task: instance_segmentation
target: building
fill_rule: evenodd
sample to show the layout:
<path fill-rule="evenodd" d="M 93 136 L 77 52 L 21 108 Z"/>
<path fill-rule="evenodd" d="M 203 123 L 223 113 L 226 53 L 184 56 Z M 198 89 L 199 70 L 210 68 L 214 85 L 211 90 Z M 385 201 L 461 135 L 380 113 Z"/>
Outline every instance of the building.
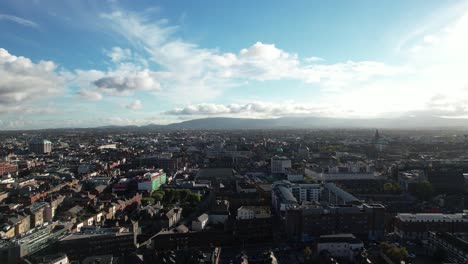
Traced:
<path fill-rule="evenodd" d="M 55 223 L 35 230 L 35 231 L 16 240 L 0 240 L 0 263 L 6 263 L 4 264 L 14 263 L 18 263 L 20 259 L 36 252 L 57 241 L 60 237 L 64 235 L 68 229 L 69 225 L 60 225 Z"/>
<path fill-rule="evenodd" d="M 49 141 L 45 139 L 34 139 L 30 141 L 29 146 L 29 151 L 32 152 L 36 154 L 47 154 L 52 152 L 52 143 Z"/>
<path fill-rule="evenodd" d="M 121 178 L 117 183 L 113 184 L 112 188 L 112 192 L 114 193 L 119 192 L 124 192 L 128 190 L 129 182 L 130 184 L 130 179 L 126 178 Z"/>
<path fill-rule="evenodd" d="M 28 212 L 31 216 L 30 222 L 31 226 L 31 228 L 34 228 L 40 226 L 44 223 L 44 214 L 46 207 L 48 204 L 45 202 L 36 202 L 26 208 L 26 212 Z"/>
<path fill-rule="evenodd" d="M 68 264 L 70 263 L 67 255 L 63 253 L 59 253 L 57 254 L 49 255 L 36 257 L 32 258 L 33 262 L 33 263 L 44 264 Z"/>
<path fill-rule="evenodd" d="M 314 202 L 319 202 L 323 188 L 321 184 L 298 184 L 292 183 L 288 181 L 278 181 L 273 184 L 272 196 L 272 200 L 273 208 L 277 211 L 285 210 L 286 206 L 289 204 L 299 204 L 305 201 Z"/>
<path fill-rule="evenodd" d="M 344 204 L 342 205 L 351 204 L 361 204 L 361 201 L 353 195 L 340 188 L 333 183 L 326 183 L 322 186 L 324 186 L 322 194 L 321 200 L 324 200 L 332 204 Z"/>
<path fill-rule="evenodd" d="M 318 202 L 320 199 L 322 190 L 322 186 L 319 184 L 296 184 L 294 185 L 290 185 L 288 188 L 292 193 L 299 203 L 301 203 L 305 201 L 314 202 Z"/>
<path fill-rule="evenodd" d="M 182 215 L 182 208 L 173 208 L 167 212 L 162 216 L 161 223 L 161 227 L 164 228 L 170 228 L 177 224 L 180 220 Z"/>
<path fill-rule="evenodd" d="M 428 239 L 429 231 L 438 232 L 460 233 L 464 234 L 468 233 L 468 215 L 465 213 L 448 214 L 436 213 L 420 213 L 416 214 L 406 213 L 399 213 L 395 218 L 394 229 L 395 227 L 395 232 L 401 239 L 415 240 Z"/>
<path fill-rule="evenodd" d="M 433 253 L 441 249 L 447 252 L 447 262 L 454 263 L 468 263 L 468 242 L 464 239 L 456 235 L 450 233 L 444 232 L 428 232 L 428 247 Z"/>
<path fill-rule="evenodd" d="M 162 169 L 161 169 L 156 172 L 150 172 L 146 173 L 141 177 L 138 178 L 138 189 L 139 191 L 148 192 L 150 193 L 159 189 L 167 181 L 166 174 Z"/>
<path fill-rule="evenodd" d="M 374 147 L 377 151 L 381 152 L 385 150 L 387 148 L 388 144 L 387 140 L 381 137 L 378 130 L 376 130 L 374 135 L 373 142 Z"/>
<path fill-rule="evenodd" d="M 293 208 L 289 208 L 285 213 L 283 224 L 285 228 L 288 239 L 292 241 L 304 241 L 302 242 L 312 241 L 322 235 L 337 233 L 351 233 L 362 239 L 378 239 L 383 236 L 384 232 L 385 214 L 385 207 L 379 204 L 347 205 L 331 205 L 306 204 Z"/>
<path fill-rule="evenodd" d="M 243 244 L 247 243 L 251 243 L 270 242 L 273 236 L 273 222 L 271 217 L 270 217 L 268 208 L 260 207 L 249 207 L 241 209 L 237 214 L 237 218 L 234 224 L 234 227 L 232 235 L 235 240 Z"/>
<path fill-rule="evenodd" d="M 23 234 L 30 230 L 31 224 L 30 218 L 31 219 L 30 215 L 29 215 L 25 213 L 19 213 L 12 216 L 7 219 L 7 223 L 12 226 L 14 226 L 15 233 L 15 237 Z"/>
<path fill-rule="evenodd" d="M 336 166 L 328 166 L 323 172 L 318 174 L 318 179 L 325 181 L 332 181 L 355 180 L 374 180 L 378 179 L 379 174 L 375 172 L 375 168 L 371 165 L 365 163 L 359 162 L 353 163 L 355 162 L 349 162 L 344 165 Z"/>
<path fill-rule="evenodd" d="M 454 167 L 431 167 L 428 172 L 428 179 L 436 191 L 440 192 L 451 193 L 451 194 L 456 193 L 461 193 L 464 191 L 465 181 L 463 174 L 463 169 Z"/>
<path fill-rule="evenodd" d="M 230 212 L 229 209 L 229 201 L 225 200 L 215 200 L 214 205 L 210 208 L 209 217 L 209 223 L 212 224 L 223 224 L 228 220 Z"/>
<path fill-rule="evenodd" d="M 235 177 L 232 168 L 202 168 L 197 171 L 195 178 L 196 183 L 197 182 L 206 181 L 210 181 L 212 186 L 217 187 L 215 186 L 219 186 L 219 183 L 227 184 L 236 182 L 235 181 Z"/>
<path fill-rule="evenodd" d="M 4 175 L 12 174 L 17 172 L 18 170 L 18 166 L 16 164 L 7 162 L 0 162 L 0 177 Z"/>
<path fill-rule="evenodd" d="M 336 258 L 343 259 L 348 261 L 352 261 L 359 251 L 364 248 L 363 242 L 355 237 L 354 235 L 350 234 L 336 234 L 334 235 L 323 235 L 318 239 L 317 246 L 317 251 L 319 254 L 324 251 L 328 252 L 332 256 Z"/>
<path fill-rule="evenodd" d="M 401 189 L 407 192 L 411 192 L 414 193 L 416 189 L 417 184 L 421 181 L 422 177 L 421 176 L 422 172 L 399 172 L 398 175 L 398 182 Z"/>
<path fill-rule="evenodd" d="M 192 222 L 192 230 L 195 231 L 199 231 L 203 230 L 208 223 L 209 217 L 206 213 L 205 213 L 201 215 L 194 220 Z"/>
<path fill-rule="evenodd" d="M 238 207 L 236 219 L 240 220 L 260 218 L 269 218 L 271 215 L 270 208 L 265 206 L 241 206 L 239 209 Z"/>
<path fill-rule="evenodd" d="M 236 181 L 236 191 L 239 193 L 256 193 L 257 191 L 256 185 L 248 182 L 246 181 L 238 181 L 240 180 Z"/>
<path fill-rule="evenodd" d="M 160 153 L 159 155 L 153 156 L 142 157 L 137 159 L 139 161 L 139 165 L 142 166 L 150 166 L 154 167 L 161 168 L 165 171 L 174 171 L 178 169 L 179 165 L 179 159 L 175 158 L 172 158 L 172 153 Z"/>
<path fill-rule="evenodd" d="M 310 151 L 308 147 L 304 145 L 300 145 L 298 149 L 297 154 L 298 158 L 305 159 L 303 160 L 308 160 L 310 157 Z"/>
<path fill-rule="evenodd" d="M 300 204 L 304 202 L 316 202 L 325 201 L 331 204 L 361 204 L 360 200 L 351 194 L 338 187 L 334 183 L 318 184 L 294 184 L 288 181 L 278 181 L 273 184 L 272 193 L 272 205 L 275 212 L 284 212 L 289 207 Z"/>
<path fill-rule="evenodd" d="M 291 160 L 283 156 L 275 156 L 271 158 L 271 173 L 274 174 L 284 174 L 288 171 L 286 170 L 289 169 L 293 166 L 291 166 Z"/>
<path fill-rule="evenodd" d="M 287 185 L 281 183 L 279 184 L 275 183 L 273 186 L 271 194 L 272 196 L 272 206 L 274 210 L 277 214 L 281 214 L 285 212 L 289 207 L 293 207 L 298 204 L 298 200 L 296 198 L 288 188 Z"/>
<path fill-rule="evenodd" d="M 136 250 L 136 233 L 132 232 L 123 228 L 114 227 L 108 228 L 90 227 L 88 228 L 83 228 L 80 232 L 71 234 L 65 237 L 58 242 L 58 251 L 62 252 L 66 252 L 70 260 L 78 260 L 80 261 L 90 256 L 111 254 L 115 256 L 122 256 L 127 255 Z"/>
<path fill-rule="evenodd" d="M 289 181 L 295 182 L 293 181 L 303 181 L 304 179 L 304 175 L 301 173 L 293 169 L 286 169 L 286 173 L 287 179 Z"/>

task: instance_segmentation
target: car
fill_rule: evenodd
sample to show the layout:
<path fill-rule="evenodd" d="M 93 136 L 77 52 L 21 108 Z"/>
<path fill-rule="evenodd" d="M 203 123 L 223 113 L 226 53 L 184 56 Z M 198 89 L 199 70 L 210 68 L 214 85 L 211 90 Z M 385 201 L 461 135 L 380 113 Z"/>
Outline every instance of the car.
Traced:
<path fill-rule="evenodd" d="M 413 253 L 410 253 L 409 256 L 409 257 L 413 259 L 417 256 Z"/>

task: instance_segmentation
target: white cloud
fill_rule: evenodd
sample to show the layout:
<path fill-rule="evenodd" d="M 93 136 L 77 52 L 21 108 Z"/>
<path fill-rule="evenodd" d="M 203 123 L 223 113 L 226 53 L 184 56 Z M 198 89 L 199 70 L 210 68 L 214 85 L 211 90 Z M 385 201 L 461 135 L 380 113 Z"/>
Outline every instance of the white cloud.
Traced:
<path fill-rule="evenodd" d="M 139 91 L 155 91 L 160 89 L 160 84 L 158 80 L 160 73 L 152 71 L 148 69 L 143 69 L 139 66 L 132 63 L 121 63 L 115 68 L 111 68 L 106 71 L 90 70 L 76 70 L 73 72 L 68 74 L 67 81 L 70 86 L 75 86 L 80 88 L 78 94 L 81 98 L 93 101 L 97 101 L 102 99 L 104 94 L 116 96 L 127 96 Z"/>
<path fill-rule="evenodd" d="M 319 57 L 311 56 L 313 57 L 308 57 L 303 60 L 310 63 L 324 61 L 324 59 L 320 57 Z"/>
<path fill-rule="evenodd" d="M 140 100 L 134 100 L 134 101 L 130 103 L 130 104 L 126 106 L 127 109 L 136 110 L 138 110 L 142 108 L 143 106 Z"/>
<path fill-rule="evenodd" d="M 113 75 L 104 77 L 94 81 L 93 84 L 100 90 L 113 94 L 120 94 L 125 95 L 133 93 L 135 91 L 139 91 L 158 90 L 160 86 L 159 82 L 155 80 L 155 77 L 152 72 L 146 69 L 146 70 L 128 73 L 124 75 Z"/>
<path fill-rule="evenodd" d="M 128 12 L 119 11 L 101 16 L 111 22 L 112 30 L 127 39 L 138 52 L 148 53 L 150 60 L 161 66 L 162 71 L 158 72 L 161 85 L 161 95 L 171 97 L 175 102 L 189 94 L 191 95 L 187 103 L 215 98 L 220 95 L 227 88 L 239 85 L 249 80 L 263 81 L 276 80 L 297 80 L 309 83 L 313 82 L 323 84 L 329 89 L 341 89 L 344 83 L 352 81 L 362 82 L 378 76 L 386 76 L 404 73 L 404 67 L 390 66 L 380 62 L 366 61 L 346 62 L 334 64 L 310 64 L 310 62 L 320 62 L 321 58 L 313 57 L 304 59 L 307 63 L 303 64 L 297 54 L 288 52 L 278 48 L 273 44 L 258 42 L 247 48 L 242 49 L 237 53 L 223 53 L 217 50 L 202 48 L 195 44 L 179 39 L 174 36 L 178 28 L 170 25 L 164 19 L 154 23 L 145 15 Z M 331 87 L 336 85 L 340 87 Z"/>
<path fill-rule="evenodd" d="M 29 20 L 19 17 L 11 15 L 4 14 L 0 14 L 0 20 L 2 20 L 11 21 L 24 26 L 33 27 L 38 27 L 37 23 L 33 22 L 34 21 Z"/>
<path fill-rule="evenodd" d="M 424 47 L 420 45 L 416 45 L 412 47 L 410 51 L 414 53 L 420 52 L 423 48 Z"/>
<path fill-rule="evenodd" d="M 276 103 L 254 102 L 243 104 L 232 104 L 226 105 L 220 104 L 206 103 L 191 105 L 181 108 L 175 108 L 164 113 L 168 115 L 191 116 L 238 116 L 261 117 L 275 117 L 299 115 L 329 115 L 328 110 L 324 106 L 301 104 L 290 102 Z"/>
<path fill-rule="evenodd" d="M 439 41 L 438 37 L 431 35 L 426 35 L 425 37 L 424 35 L 423 41 L 428 44 L 434 44 L 438 42 Z"/>
<path fill-rule="evenodd" d="M 98 101 L 102 100 L 103 97 L 101 93 L 97 92 L 96 90 L 84 89 L 80 89 L 78 93 L 78 95 L 87 100 L 94 101 Z"/>
<path fill-rule="evenodd" d="M 110 57 L 113 62 L 119 62 L 127 60 L 131 58 L 132 57 L 132 53 L 130 49 L 125 49 L 118 47 L 113 47 L 111 50 L 106 52 L 106 55 Z"/>
<path fill-rule="evenodd" d="M 7 50 L 0 48 L 0 108 L 3 107 L 21 106 L 25 103 L 43 98 L 49 98 L 62 92 L 64 81 L 63 77 L 56 72 L 57 67 L 53 61 L 40 61 L 36 64 L 27 58 L 10 54 Z"/>

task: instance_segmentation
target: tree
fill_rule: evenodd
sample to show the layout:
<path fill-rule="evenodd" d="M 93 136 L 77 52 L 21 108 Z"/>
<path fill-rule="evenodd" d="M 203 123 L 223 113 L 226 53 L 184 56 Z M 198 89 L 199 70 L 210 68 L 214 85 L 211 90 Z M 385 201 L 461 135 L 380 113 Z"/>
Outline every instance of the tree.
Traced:
<path fill-rule="evenodd" d="M 191 192 L 188 196 L 186 201 L 193 205 L 194 205 L 198 204 L 201 200 L 201 195 L 198 193 Z"/>
<path fill-rule="evenodd" d="M 179 201 L 181 202 L 185 202 L 192 192 L 190 190 L 186 189 L 181 189 L 183 190 L 178 190 L 179 197 Z"/>
<path fill-rule="evenodd" d="M 157 201 L 162 201 L 164 199 L 165 193 L 164 191 L 160 190 L 153 192 L 151 196 Z"/>
<path fill-rule="evenodd" d="M 384 184 L 383 189 L 385 193 L 388 193 L 397 194 L 401 192 L 400 185 L 397 183 L 388 182 Z"/>
<path fill-rule="evenodd" d="M 407 251 L 406 248 L 402 247 L 398 247 L 394 245 L 384 242 L 380 243 L 380 248 L 383 253 L 393 261 L 397 263 L 401 262 L 402 260 L 406 260 L 409 256 Z"/>
<path fill-rule="evenodd" d="M 151 205 L 155 204 L 155 199 L 152 197 L 145 197 L 142 199 L 142 203 L 145 205 Z"/>
<path fill-rule="evenodd" d="M 432 197 L 434 192 L 433 187 L 431 183 L 427 181 L 423 181 L 423 182 L 417 184 L 416 188 L 415 189 L 415 193 L 419 200 L 428 200 Z"/>
<path fill-rule="evenodd" d="M 310 259 L 312 254 L 312 249 L 311 251 L 310 247 L 306 246 L 308 247 L 305 247 L 304 252 L 305 259 L 308 260 Z"/>
<path fill-rule="evenodd" d="M 385 183 L 383 187 L 385 193 L 391 193 L 393 191 L 393 187 L 392 183 L 388 182 L 389 183 Z"/>
<path fill-rule="evenodd" d="M 166 203 L 172 203 L 175 197 L 175 190 L 173 189 L 166 189 L 165 192 L 164 198 Z"/>

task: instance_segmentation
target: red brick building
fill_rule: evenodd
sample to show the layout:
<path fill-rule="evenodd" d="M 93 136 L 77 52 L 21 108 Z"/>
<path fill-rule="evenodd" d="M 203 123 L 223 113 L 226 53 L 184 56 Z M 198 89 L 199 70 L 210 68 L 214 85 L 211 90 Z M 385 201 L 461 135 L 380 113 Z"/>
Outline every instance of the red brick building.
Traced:
<path fill-rule="evenodd" d="M 0 165 L 0 176 L 1 176 L 8 173 L 13 173 L 17 172 L 18 169 L 16 164 L 14 164 L 7 162 L 1 162 Z"/>

